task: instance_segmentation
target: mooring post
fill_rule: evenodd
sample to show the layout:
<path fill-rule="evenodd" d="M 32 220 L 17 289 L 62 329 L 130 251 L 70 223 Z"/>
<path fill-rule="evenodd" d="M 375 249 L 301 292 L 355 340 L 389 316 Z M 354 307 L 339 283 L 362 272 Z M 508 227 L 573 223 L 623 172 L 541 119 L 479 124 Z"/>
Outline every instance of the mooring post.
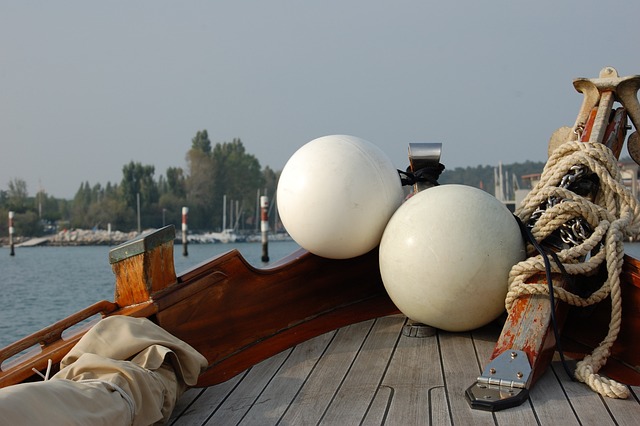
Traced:
<path fill-rule="evenodd" d="M 13 224 L 14 212 L 9 210 L 8 215 L 8 224 L 9 238 L 10 252 L 10 256 L 15 256 L 14 246 L 13 235 L 15 230 Z"/>
<path fill-rule="evenodd" d="M 140 194 L 139 191 L 136 195 L 137 211 L 137 230 L 138 234 L 141 234 L 142 230 L 141 229 L 141 222 L 140 203 Z"/>
<path fill-rule="evenodd" d="M 260 196 L 261 218 L 261 232 L 262 252 L 262 256 L 261 258 L 262 262 L 269 262 L 268 247 L 268 233 L 269 229 L 268 216 L 268 204 L 269 206 L 268 196 Z"/>
<path fill-rule="evenodd" d="M 188 256 L 188 247 L 187 230 L 188 228 L 187 223 L 188 207 L 182 207 L 182 238 L 183 256 Z"/>

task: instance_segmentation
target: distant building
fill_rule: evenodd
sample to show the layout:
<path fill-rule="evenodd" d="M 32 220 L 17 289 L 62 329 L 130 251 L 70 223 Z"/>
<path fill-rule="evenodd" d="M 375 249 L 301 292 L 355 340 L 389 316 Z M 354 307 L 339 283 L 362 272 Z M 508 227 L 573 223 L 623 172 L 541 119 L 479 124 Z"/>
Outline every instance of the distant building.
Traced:
<path fill-rule="evenodd" d="M 640 166 L 633 161 L 629 160 L 620 162 L 619 165 L 625 186 L 629 188 L 634 196 L 638 197 L 640 189 L 638 179 L 640 171 Z M 520 205 L 526 196 L 535 185 L 540 181 L 541 174 L 539 173 L 538 173 L 521 176 L 522 188 L 515 189 L 515 198 L 513 202 L 505 201 L 506 204 L 511 208 L 508 204 L 512 203 L 516 206 Z"/>
<path fill-rule="evenodd" d="M 526 196 L 540 180 L 541 176 L 541 173 L 530 174 L 521 176 L 522 187 L 515 191 L 515 201 L 516 207 L 520 205 Z"/>
<path fill-rule="evenodd" d="M 619 163 L 624 184 L 629 188 L 634 195 L 638 198 L 638 175 L 640 167 L 638 164 L 633 161 L 629 160 L 630 161 L 624 161 Z"/>
<path fill-rule="evenodd" d="M 505 205 L 506 205 L 512 213 L 518 204 L 518 200 L 517 195 L 520 190 L 518 180 L 515 174 L 503 173 L 502 164 L 500 161 L 498 167 L 494 167 L 494 196 Z M 525 194 L 529 191 L 527 190 Z"/>

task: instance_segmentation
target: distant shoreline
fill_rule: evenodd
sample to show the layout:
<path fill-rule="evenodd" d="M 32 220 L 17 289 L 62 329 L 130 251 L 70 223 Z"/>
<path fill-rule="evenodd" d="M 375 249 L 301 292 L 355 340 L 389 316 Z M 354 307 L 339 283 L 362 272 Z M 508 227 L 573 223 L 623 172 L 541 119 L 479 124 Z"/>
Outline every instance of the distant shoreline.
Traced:
<path fill-rule="evenodd" d="M 39 246 L 61 247 L 76 246 L 116 246 L 136 238 L 139 234 L 135 231 L 125 233 L 120 231 L 90 230 L 75 229 L 73 230 L 63 230 L 56 234 L 47 235 L 40 237 L 14 237 L 14 246 L 17 248 L 25 248 Z M 293 239 L 285 233 L 269 234 L 269 241 L 289 241 Z M 9 247 L 9 238 L 6 236 L 0 238 L 0 247 Z M 200 244 L 215 243 L 212 241 L 203 242 L 197 239 L 192 240 L 190 235 L 189 244 Z M 259 242 L 259 239 L 243 238 L 242 242 Z M 174 244 L 178 245 L 182 243 L 180 238 L 176 237 Z"/>
<path fill-rule="evenodd" d="M 118 231 L 110 232 L 103 230 L 89 230 L 75 229 L 73 230 L 64 230 L 52 235 L 47 235 L 40 237 L 14 237 L 14 246 L 22 248 L 36 246 L 95 246 L 100 245 L 113 246 L 121 244 L 134 238 L 139 234 L 136 231 L 125 233 Z M 0 244 L 4 247 L 8 247 L 10 243 L 8 237 L 1 237 Z"/>

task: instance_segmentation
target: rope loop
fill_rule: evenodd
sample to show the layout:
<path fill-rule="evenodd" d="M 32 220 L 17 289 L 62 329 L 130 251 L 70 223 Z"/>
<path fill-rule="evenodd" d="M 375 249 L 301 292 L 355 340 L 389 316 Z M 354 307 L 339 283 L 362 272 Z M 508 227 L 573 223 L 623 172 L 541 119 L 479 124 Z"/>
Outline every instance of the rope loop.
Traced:
<path fill-rule="evenodd" d="M 405 171 L 398 170 L 402 185 L 403 186 L 413 185 L 422 182 L 428 182 L 435 186 L 439 185 L 438 179 L 445 167 L 443 164 L 440 163 L 432 165 L 423 167 L 411 173 L 410 168 Z"/>
<path fill-rule="evenodd" d="M 600 288 L 584 297 L 557 286 L 552 287 L 553 297 L 575 306 L 589 306 L 611 297 L 612 310 L 608 334 L 593 352 L 577 364 L 575 377 L 603 396 L 615 398 L 628 398 L 629 392 L 628 387 L 597 374 L 608 358 L 610 350 L 618 335 L 622 316 L 621 305 L 620 275 L 623 262 L 625 238 L 640 236 L 640 207 L 637 199 L 623 183 L 617 160 L 609 148 L 599 143 L 568 141 L 559 146 L 550 156 L 539 181 L 514 213 L 526 224 L 536 214 L 530 231 L 536 241 L 542 241 L 571 220 L 584 220 L 592 230 L 591 234 L 578 244 L 558 251 L 557 256 L 562 265 L 551 264 L 551 272 L 560 273 L 562 268 L 570 275 L 593 275 L 606 262 L 607 278 Z M 506 310 L 510 311 L 514 302 L 521 296 L 538 294 L 550 295 L 549 285 L 542 283 L 538 284 L 525 282 L 532 276 L 545 273 L 545 260 L 529 245 L 526 250 L 529 258 L 515 265 L 510 272 L 508 292 L 505 301 Z M 594 200 L 589 200 L 560 185 L 576 166 L 583 166 L 596 176 L 599 182 L 599 190 Z M 548 200 L 562 200 L 554 204 Z M 540 206 L 547 206 L 544 210 L 540 212 Z"/>

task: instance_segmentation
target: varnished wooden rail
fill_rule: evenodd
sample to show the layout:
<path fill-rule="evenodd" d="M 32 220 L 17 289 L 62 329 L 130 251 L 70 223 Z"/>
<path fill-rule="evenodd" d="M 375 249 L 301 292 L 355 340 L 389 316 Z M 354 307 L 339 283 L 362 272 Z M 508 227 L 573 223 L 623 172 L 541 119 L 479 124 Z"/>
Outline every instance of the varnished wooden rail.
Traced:
<path fill-rule="evenodd" d="M 68 351 L 73 347 L 80 337 L 92 324 L 88 324 L 75 330 L 64 340 L 62 335 L 66 330 L 98 314 L 105 316 L 116 311 L 118 305 L 107 301 L 101 301 L 18 341 L 0 350 L 0 387 L 24 380 L 33 375 L 32 367 L 38 370 L 45 369 L 50 358 L 56 365 Z M 11 358 L 32 347 L 32 350 L 12 361 Z"/>

